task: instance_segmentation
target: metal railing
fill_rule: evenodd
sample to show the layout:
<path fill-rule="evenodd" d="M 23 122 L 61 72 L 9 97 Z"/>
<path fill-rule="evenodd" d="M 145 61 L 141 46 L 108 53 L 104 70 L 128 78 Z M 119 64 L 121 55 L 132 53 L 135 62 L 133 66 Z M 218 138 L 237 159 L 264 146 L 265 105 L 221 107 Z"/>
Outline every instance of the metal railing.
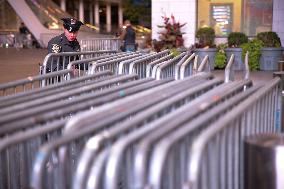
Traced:
<path fill-rule="evenodd" d="M 80 41 L 81 51 L 92 51 L 105 50 L 109 50 L 120 51 L 120 47 L 122 46 L 122 41 L 121 39 L 113 38 L 88 38 L 90 39 L 85 39 Z"/>
<path fill-rule="evenodd" d="M 126 98 L 120 101 L 114 102 L 102 107 L 92 112 L 87 113 L 80 118 L 75 119 L 70 121 L 67 127 L 70 132 L 66 132 L 65 136 L 52 144 L 50 144 L 48 148 L 42 148 L 44 151 L 45 157 L 42 156 L 37 162 L 35 166 L 34 173 L 33 187 L 38 188 L 44 187 L 45 180 L 43 176 L 44 168 L 43 170 L 45 164 L 49 158 L 50 153 L 55 153 L 59 155 L 58 151 L 63 145 L 67 147 L 67 145 L 71 144 L 81 138 L 82 139 L 86 137 L 89 138 L 92 133 L 98 132 L 104 128 L 109 126 L 115 123 L 124 120 L 140 111 L 145 110 L 145 108 L 149 107 L 170 97 L 174 94 L 177 94 L 192 84 L 186 80 L 183 80 L 182 82 L 166 84 L 160 87 L 135 95 Z M 69 176 L 65 175 L 74 172 L 72 171 L 60 176 L 62 176 L 61 182 L 65 182 L 69 183 L 72 175 Z M 95 116 L 93 112 L 101 111 L 99 110 L 104 110 L 103 112 Z M 92 126 L 86 127 L 87 123 L 92 123 Z M 108 119 L 104 119 L 107 114 Z M 162 91 L 159 93 L 155 92 L 157 91 Z M 135 106 L 132 105 L 135 101 Z M 73 167 L 73 164 L 68 167 Z M 112 114 L 114 116 L 109 116 Z M 68 161 L 65 162 L 68 164 Z M 145 99 L 149 99 L 146 101 Z M 108 112 L 108 114 L 104 113 Z M 77 125 L 77 123 L 81 123 Z"/>
<path fill-rule="evenodd" d="M 78 60 L 82 60 L 88 58 L 92 58 L 101 56 L 105 55 L 114 54 L 118 52 L 116 51 L 90 51 L 86 52 L 71 52 L 53 53 L 47 54 L 41 66 L 40 67 L 40 74 L 45 74 L 49 72 L 60 71 L 58 70 L 66 69 L 68 64 L 72 61 Z"/>
<path fill-rule="evenodd" d="M 196 138 L 192 145 L 190 153 L 191 158 L 189 159 L 188 166 L 188 179 L 184 188 L 198 189 L 207 188 L 225 188 L 229 189 L 234 188 L 243 188 L 244 176 L 244 162 L 243 158 L 244 148 L 242 142 L 245 136 L 257 133 L 274 132 L 281 132 L 281 120 L 280 116 L 282 111 L 281 104 L 281 95 L 282 91 L 279 78 L 276 78 L 270 82 L 248 98 L 238 105 L 232 110 L 213 123 Z"/>
<path fill-rule="evenodd" d="M 2 84 L 0 84 L 0 96 L 5 96 L 14 94 L 22 92 L 26 92 L 26 91 L 35 89 L 41 87 L 43 82 L 47 84 L 53 84 L 58 83 L 64 81 L 69 77 L 68 75 L 72 73 L 72 70 L 61 70 L 61 71 L 50 73 L 44 75 L 30 76 L 24 79 L 22 79 Z"/>

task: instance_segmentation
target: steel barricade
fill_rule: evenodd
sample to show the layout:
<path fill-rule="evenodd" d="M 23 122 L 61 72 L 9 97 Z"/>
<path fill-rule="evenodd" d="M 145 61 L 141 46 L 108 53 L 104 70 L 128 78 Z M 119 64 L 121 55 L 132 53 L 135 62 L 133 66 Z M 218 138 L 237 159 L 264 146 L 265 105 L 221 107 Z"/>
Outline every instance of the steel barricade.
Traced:
<path fill-rule="evenodd" d="M 65 82 L 57 83 L 53 85 L 49 85 L 49 86 L 42 88 L 38 88 L 13 95 L 5 96 L 1 98 L 0 99 L 0 108 L 4 108 L 5 107 L 14 105 L 23 102 L 34 100 L 38 98 L 40 98 L 63 91 L 69 89 L 73 87 L 74 88 L 79 87 L 85 83 L 89 82 L 89 81 L 98 79 L 106 77 L 112 75 L 112 72 L 108 71 L 103 71 L 105 72 L 98 72 L 98 73 L 82 77 L 69 80 Z M 66 70 L 62 71 L 66 73 Z"/>
<path fill-rule="evenodd" d="M 23 119 L 21 124 L 19 124 L 20 128 L 16 128 L 13 124 L 13 128 L 9 127 L 11 129 L 7 132 L 2 130 L 5 130 L 5 126 L 1 127 L 0 131 L 0 135 L 9 134 L 9 137 L 4 138 L 4 140 L 0 140 L 0 153 L 5 155 L 5 151 L 9 150 L 11 145 L 24 145 L 19 142 L 25 142 L 28 140 L 38 140 L 36 138 L 40 137 L 39 135 L 44 137 L 50 133 L 57 132 L 58 134 L 57 138 L 61 135 L 61 131 L 66 119 L 53 123 L 50 124 L 48 120 L 40 120 L 40 124 L 44 121 L 49 124 L 43 126 L 39 125 L 35 126 L 35 123 L 28 128 L 29 127 L 23 127 L 23 124 L 25 124 L 25 120 Z M 29 156 L 30 160 L 33 160 L 34 154 L 39 147 L 38 145 L 26 145 L 24 151 L 18 152 L 15 151 L 10 153 L 8 157 L 12 156 L 14 161 L 12 166 L 8 167 L 7 170 L 1 169 L 3 178 L 3 188 L 8 188 L 8 185 L 15 184 L 15 188 L 19 188 L 24 184 L 19 184 L 20 181 L 28 182 L 31 169 L 31 164 L 29 160 L 24 157 L 21 161 L 17 161 L 20 159 L 13 153 L 19 153 L 20 157 L 25 156 L 30 152 L 32 152 Z M 116 99 L 121 98 L 134 93 L 147 89 L 146 87 L 153 87 L 160 84 L 167 82 L 163 81 L 158 82 L 148 78 L 143 80 L 137 80 L 126 84 L 122 84 L 116 88 L 118 90 L 108 90 L 108 92 L 105 92 L 100 96 L 110 94 L 101 98 L 100 104 L 108 102 Z M 96 104 L 89 102 L 85 103 L 85 107 L 79 106 L 76 107 L 76 110 L 81 110 Z M 30 163 L 22 170 L 19 176 L 18 165 L 26 164 Z M 5 177 L 6 172 L 8 174 L 16 175 L 16 178 L 12 177 L 5 181 L 6 175 Z M 0 166 L 0 167 L 4 168 L 1 165 L 6 165 L 10 161 L 2 159 Z M 151 82 L 152 80 L 152 85 L 150 85 L 143 87 L 144 83 Z M 122 90 L 126 90 L 124 95 L 117 93 Z M 74 108 L 67 106 L 68 110 L 70 110 L 74 112 Z M 54 180 L 54 176 L 50 181 L 54 183 L 59 183 Z M 51 112 L 58 117 L 57 114 L 61 111 Z M 41 144 L 48 142 L 48 140 L 42 140 Z M 55 168 L 57 164 L 55 163 L 54 165 L 49 164 L 49 167 L 52 166 Z M 94 94 L 88 98 L 92 98 L 96 97 L 95 96 Z M 53 184 L 47 183 L 48 186 L 52 186 Z M 10 134 L 10 132 L 17 132 L 14 134 Z M 33 128 L 29 130 L 31 126 L 35 128 Z M 52 116 L 48 119 L 51 120 Z M 126 89 L 130 87 L 130 90 Z M 27 130 L 24 133 L 23 130 Z M 60 125 L 56 124 L 59 122 Z M 40 117 L 42 116 L 36 115 Z M 60 105 L 63 106 L 63 104 Z"/>
<path fill-rule="evenodd" d="M 134 61 L 129 65 L 129 74 L 134 74 L 134 73 L 138 74 L 139 78 L 145 78 L 146 76 L 146 69 L 147 65 L 156 60 L 158 60 L 169 55 L 169 50 L 164 50 L 166 51 L 163 51 L 145 58 L 140 60 Z"/>
<path fill-rule="evenodd" d="M 63 67 L 60 69 L 66 69 L 67 65 L 72 61 L 78 60 L 82 60 L 88 58 L 98 57 L 104 55 L 114 54 L 118 52 L 116 51 L 90 51 L 86 52 L 71 52 L 53 53 L 47 54 L 41 66 L 40 67 L 40 75 L 43 74 L 45 74 L 49 72 L 59 71 L 60 68 L 58 67 Z M 54 70 L 53 65 L 54 64 L 56 64 L 57 67 L 56 70 Z M 47 65 L 50 64 L 50 66 L 49 71 Z"/>
<path fill-rule="evenodd" d="M 132 62 L 140 61 L 144 59 L 146 59 L 150 57 L 155 55 L 157 53 L 149 53 L 151 54 L 146 54 L 138 58 L 136 58 L 125 60 L 119 63 L 118 68 L 118 74 L 129 74 L 133 72 L 130 72 L 130 66 Z"/>
<path fill-rule="evenodd" d="M 203 72 L 205 71 L 210 72 L 211 71 L 209 56 L 207 55 L 206 55 L 198 67 L 197 72 Z"/>
<path fill-rule="evenodd" d="M 274 79 L 251 96 L 238 105 L 231 111 L 227 113 L 211 125 L 199 135 L 193 143 L 191 151 L 190 150 L 191 157 L 188 162 L 188 179 L 185 184 L 185 188 L 197 189 L 198 188 L 239 188 L 243 189 L 244 172 L 244 153 L 244 147 L 242 141 L 244 137 L 256 133 L 271 132 L 273 133 L 282 131 L 280 129 L 281 122 L 280 117 L 282 111 L 281 104 L 281 95 L 282 91 L 279 78 Z"/>
<path fill-rule="evenodd" d="M 137 128 L 141 127 L 146 124 L 148 124 L 152 121 L 159 118 L 183 105 L 188 101 L 196 97 L 195 95 L 211 89 L 214 86 L 220 84 L 220 80 L 209 80 L 206 83 L 206 79 L 196 78 L 190 80 L 192 85 L 189 89 L 170 98 L 165 101 L 160 103 L 155 106 L 150 108 L 143 112 L 139 113 L 133 117 L 130 121 L 104 131 L 92 137 L 86 144 L 79 161 L 75 177 L 73 181 L 73 188 L 78 188 L 76 189 L 84 188 L 88 182 L 88 180 L 97 184 L 102 183 L 102 178 L 101 172 L 97 172 L 97 175 L 91 173 L 91 169 L 96 169 L 97 161 L 92 160 L 96 160 L 100 153 L 103 148 L 109 148 L 105 144 L 109 143 L 113 143 L 121 138 L 125 132 L 126 133 L 133 132 Z M 98 188 L 98 185 L 92 185 L 88 187 Z M 106 135 L 104 134 L 109 133 Z"/>
<path fill-rule="evenodd" d="M 233 67 L 234 61 L 234 54 L 232 54 L 229 60 L 229 61 L 226 66 L 225 71 L 225 76 L 224 78 L 225 82 L 234 81 L 234 79 L 235 71 Z M 245 64 L 243 77 L 244 81 L 245 79 L 249 79 L 250 73 L 248 62 L 248 56 L 249 52 L 247 52 L 245 56 L 245 59 L 244 64 Z"/>
<path fill-rule="evenodd" d="M 193 53 L 185 62 L 184 61 L 180 67 L 180 72 L 179 77 L 176 78 L 179 79 L 184 79 L 186 77 L 190 76 L 194 74 L 196 74 L 196 72 L 197 70 L 195 65 L 197 65 L 198 57 L 199 56 L 194 54 L 196 53 Z M 194 57 L 194 61 L 192 63 L 192 61 Z M 177 76 L 179 75 L 177 74 L 176 74 Z"/>
<path fill-rule="evenodd" d="M 148 64 L 147 63 L 146 70 L 146 77 L 152 77 L 152 72 L 154 68 L 154 66 L 161 63 L 171 59 L 173 58 L 173 55 L 169 54 L 171 55 L 168 55 L 152 62 Z"/>
<path fill-rule="evenodd" d="M 176 57 L 170 60 L 163 63 L 158 64 L 155 78 L 158 80 L 163 78 L 172 77 L 174 78 L 175 71 L 175 67 L 178 62 L 188 53 L 185 52 L 183 53 L 182 53 Z M 152 77 L 154 73 L 154 72 L 152 72 Z M 154 71 L 154 69 L 152 70 Z"/>
<path fill-rule="evenodd" d="M 78 87 L 74 89 L 65 91 L 63 93 L 51 95 L 46 97 L 37 99 L 32 101 L 25 102 L 20 104 L 5 108 L 0 110 L 2 116 L 0 118 L 0 122 L 3 127 L 5 123 L 6 124 L 19 120 L 29 115 L 35 115 L 39 112 L 40 114 L 39 109 L 41 109 L 41 106 L 46 105 L 50 103 L 59 102 L 63 100 L 67 100 L 71 97 L 73 97 L 89 93 L 90 92 L 98 91 L 108 87 L 116 85 L 116 84 L 126 82 L 134 79 L 138 77 L 135 75 L 128 75 L 126 76 L 117 76 L 117 78 L 112 78 L 108 80 L 105 78 L 98 80 L 96 80 L 88 85 L 83 86 L 78 88 Z M 30 110 L 28 111 L 21 111 L 23 110 Z"/>
<path fill-rule="evenodd" d="M 68 64 L 67 69 L 72 70 L 73 70 L 74 73 L 70 76 L 74 77 L 78 77 L 90 74 L 89 69 L 90 71 L 90 67 L 94 62 L 98 61 L 102 61 L 111 60 L 117 58 L 122 57 L 125 55 L 122 53 L 116 53 L 118 54 L 106 55 L 98 57 L 91 58 L 85 59 L 80 60 L 72 61 L 69 63 Z M 71 77 L 67 78 L 70 79 Z"/>
<path fill-rule="evenodd" d="M 48 142 L 58 137 L 62 131 L 65 124 L 65 120 L 59 120 L 61 121 L 51 122 L 47 127 L 42 127 L 38 125 L 28 130 L 15 133 L 8 136 L 10 137 L 1 138 L 0 143 L 0 154 L 1 158 L 0 167 L 0 188 L 11 188 L 15 189 L 30 188 L 30 182 L 29 184 L 31 170 L 33 161 L 38 148 L 43 144 Z M 50 169 L 53 168 L 49 166 L 46 168 Z"/>
<path fill-rule="evenodd" d="M 106 112 L 110 113 L 111 112 L 115 113 L 115 116 L 108 116 L 111 114 L 105 115 L 104 113 L 98 114 L 100 115 L 93 116 L 93 112 L 86 113 L 85 115 L 82 115 L 82 119 L 78 119 L 70 120 L 70 124 L 66 126 L 70 131 L 74 131 L 74 128 L 70 125 L 71 123 L 76 125 L 77 121 L 81 122 L 77 127 L 76 132 L 67 132 L 66 135 L 67 138 L 62 138 L 61 142 L 57 141 L 59 146 L 57 146 L 54 141 L 54 145 L 48 147 L 49 149 L 43 148 L 49 151 L 45 154 L 49 157 L 50 152 L 60 147 L 63 143 L 67 144 L 66 142 L 70 143 L 72 141 L 77 141 L 78 137 L 82 137 L 97 132 L 102 129 L 103 125 L 107 124 L 123 119 L 128 119 L 129 116 L 136 113 L 137 111 L 141 111 L 147 107 L 152 105 L 157 102 L 169 97 L 174 93 L 175 94 L 187 87 L 191 83 L 186 83 L 186 81 L 182 82 L 184 83 L 179 83 L 179 85 L 174 87 L 177 89 L 173 91 L 171 87 L 176 85 L 172 83 L 161 86 L 130 97 L 127 97 L 123 100 L 111 103 L 96 110 L 95 112 L 102 110 L 108 107 L 112 108 Z M 40 165 L 40 170 L 36 169 L 34 173 L 35 179 L 33 183 L 35 187 L 36 184 L 38 187 L 42 187 L 42 177 L 44 164 L 46 163 L 47 158 L 43 157 L 43 159 L 39 159 L 36 166 Z M 152 94 L 161 89 L 168 92 L 161 92 L 160 95 L 155 95 L 155 99 Z M 146 94 L 151 100 L 145 102 L 145 101 L 142 97 Z M 92 127 L 88 127 L 84 128 L 84 125 L 88 123 L 92 123 Z M 100 124 L 99 120 L 100 120 L 98 116 L 102 116 L 101 118 L 103 122 Z M 129 102 L 123 106 L 126 107 L 120 107 L 124 102 Z M 136 106 L 133 106 L 133 101 L 136 101 Z M 102 119 L 106 116 L 111 119 Z M 136 99 L 138 98 L 139 100 L 139 107 Z M 41 171 L 40 176 L 38 179 L 39 174 L 38 171 Z M 90 116 L 91 120 L 85 117 Z M 116 114 L 118 110 L 121 114 Z M 94 124 L 98 122 L 99 125 Z M 82 120 L 86 120 L 83 123 Z M 95 122 L 92 120 L 98 120 Z M 72 178 L 68 176 L 67 178 Z"/>
<path fill-rule="evenodd" d="M 61 70 L 61 71 L 50 73 L 44 75 L 30 76 L 25 79 L 22 79 L 6 83 L 0 85 L 0 96 L 4 96 L 9 95 L 16 94 L 37 88 L 41 87 L 41 83 L 44 81 L 45 82 L 49 82 L 54 81 L 51 83 L 57 83 L 66 79 L 69 74 L 73 71 L 69 70 Z M 1 101 L 1 97 L 0 99 Z"/>
<path fill-rule="evenodd" d="M 85 39 L 81 40 L 80 44 L 81 48 L 81 51 L 90 51 L 107 50 L 120 51 L 120 48 L 122 44 L 122 40 L 121 39 L 113 38 L 88 38 L 90 39 Z"/>
<path fill-rule="evenodd" d="M 169 81 L 155 82 L 149 83 L 153 80 L 149 79 L 144 79 L 125 83 L 118 86 L 107 89 L 94 94 L 93 93 L 67 101 L 63 101 L 58 103 L 49 104 L 36 109 L 36 110 L 28 114 L 22 115 L 21 119 L 15 119 L 8 123 L 4 124 L 1 128 L 0 134 L 6 134 L 14 132 L 18 130 L 29 128 L 35 124 L 43 124 L 47 123 L 51 120 L 61 119 L 66 117 L 69 118 L 78 113 L 83 111 L 96 108 L 99 106 L 112 101 L 131 95 L 161 84 L 168 82 Z M 33 115 L 36 111 L 41 113 Z M 120 94 L 121 90 L 124 94 Z"/>
<path fill-rule="evenodd" d="M 230 57 L 230 58 L 225 68 L 225 75 L 224 82 L 234 81 L 234 64 L 233 66 L 234 60 L 234 55 L 233 53 Z"/>
<path fill-rule="evenodd" d="M 166 116 L 154 122 L 148 126 L 142 128 L 124 137 L 119 141 L 113 145 L 111 149 L 110 156 L 107 161 L 105 177 L 104 180 L 105 188 L 119 188 L 118 186 L 120 185 L 128 187 L 134 186 L 137 181 L 134 181 L 133 172 L 134 164 L 135 160 L 133 158 L 135 155 L 137 148 L 137 143 L 149 135 L 155 133 L 155 130 L 164 131 L 164 125 L 172 125 L 174 121 L 179 121 L 180 125 L 181 124 L 193 118 L 193 117 L 187 115 L 188 111 L 184 111 L 184 113 L 180 114 L 181 110 L 184 110 L 187 106 L 187 110 L 192 110 L 189 112 L 198 112 L 198 110 L 203 111 L 210 107 L 196 108 L 189 107 L 191 102 L 170 114 L 175 115 L 181 115 L 178 117 L 170 116 Z M 232 87 L 234 85 L 223 85 L 217 88 L 227 89 L 227 96 L 238 91 L 242 90 L 242 86 L 240 83 L 235 85 L 235 89 L 233 92 Z M 216 103 L 219 102 L 210 97 L 208 101 L 211 101 Z M 198 104 L 204 104 L 200 98 L 195 99 L 200 103 Z M 226 96 L 223 91 L 219 90 L 219 94 Z M 179 111 L 179 114 L 175 113 Z M 113 169 L 110 169 L 112 165 Z M 197 116 L 198 113 L 194 115 Z M 130 177 L 128 180 L 128 175 Z"/>
<path fill-rule="evenodd" d="M 105 62 L 98 63 L 93 64 L 92 67 L 91 73 L 95 73 L 99 71 L 106 70 L 111 70 L 113 73 L 118 74 L 119 70 L 119 64 L 125 61 L 129 62 L 130 61 L 134 61 L 138 59 L 140 59 L 146 56 L 150 56 L 147 54 L 145 55 L 136 53 L 129 56 L 127 56 L 120 58 Z"/>

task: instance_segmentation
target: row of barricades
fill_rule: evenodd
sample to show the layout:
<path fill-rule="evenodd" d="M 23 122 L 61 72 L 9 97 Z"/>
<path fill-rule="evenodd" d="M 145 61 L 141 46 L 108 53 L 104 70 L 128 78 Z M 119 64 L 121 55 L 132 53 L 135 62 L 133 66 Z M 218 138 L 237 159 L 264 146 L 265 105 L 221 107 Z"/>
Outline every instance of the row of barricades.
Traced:
<path fill-rule="evenodd" d="M 51 53 L 46 56 L 42 65 L 40 68 L 40 75 L 0 85 L 0 95 L 5 95 L 49 85 L 54 83 L 58 83 L 73 78 L 96 73 L 100 71 L 109 70 L 116 74 L 137 74 L 141 78 L 154 78 L 158 79 L 167 78 L 175 78 L 175 80 L 182 79 L 195 73 L 205 71 L 210 71 L 209 60 L 208 55 L 198 64 L 198 56 L 193 53 L 185 52 L 175 57 L 167 50 L 157 53 L 143 53 L 137 52 L 131 53 L 127 53 L 112 51 L 101 51 L 83 52 Z M 234 72 L 231 65 L 232 65 L 234 59 L 233 54 L 226 69 L 226 80 L 233 80 Z M 57 69 L 50 69 L 48 65 L 51 62 L 57 64 Z M 247 76 L 244 78 L 249 78 L 249 71 L 248 67 L 244 70 Z M 59 70 L 59 67 L 67 69 Z"/>
<path fill-rule="evenodd" d="M 66 74 L 73 73 L 72 69 L 58 71 L 39 76 L 38 81 L 47 75 L 63 76 L 58 82 L 52 82 L 44 87 L 38 87 L 14 94 L 0 97 L 0 157 L 0 189 L 22 189 L 26 188 L 43 189 L 95 188 L 102 189 L 149 189 L 174 189 L 178 188 L 203 189 L 236 189 L 243 188 L 244 173 L 243 138 L 251 134 L 269 132 L 276 133 L 281 131 L 281 100 L 282 86 L 279 77 L 263 86 L 258 85 L 254 86 L 247 73 L 245 79 L 240 81 L 233 81 L 231 69 L 234 57 L 232 56 L 226 68 L 225 82 L 216 78 L 210 73 L 202 72 L 209 58 L 203 60 L 195 73 L 176 76 L 177 70 L 183 70 L 192 61 L 193 68 L 195 55 L 185 53 L 177 57 L 170 57 L 166 51 L 161 53 L 142 55 L 138 53 L 124 54 L 120 57 L 109 57 L 113 63 L 103 61 L 89 67 L 96 71 L 65 80 Z M 138 61 L 136 70 L 143 66 L 143 61 L 148 61 L 142 69 L 147 70 L 147 65 L 160 60 L 162 70 L 171 67 L 165 74 L 161 71 L 160 77 L 143 77 L 148 74 L 137 72 L 129 72 L 123 66 L 134 67 L 133 62 Z M 76 65 L 83 63 L 77 61 L 69 63 Z M 115 64 L 115 68 L 108 66 Z"/>

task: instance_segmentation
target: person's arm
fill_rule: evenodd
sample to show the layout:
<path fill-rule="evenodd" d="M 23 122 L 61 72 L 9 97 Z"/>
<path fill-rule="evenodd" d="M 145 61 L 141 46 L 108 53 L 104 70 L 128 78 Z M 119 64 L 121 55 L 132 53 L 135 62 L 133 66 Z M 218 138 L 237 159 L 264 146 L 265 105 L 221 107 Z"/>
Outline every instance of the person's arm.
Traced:
<path fill-rule="evenodd" d="M 123 29 L 121 35 L 120 34 L 119 39 L 124 40 L 126 33 L 126 29 Z"/>

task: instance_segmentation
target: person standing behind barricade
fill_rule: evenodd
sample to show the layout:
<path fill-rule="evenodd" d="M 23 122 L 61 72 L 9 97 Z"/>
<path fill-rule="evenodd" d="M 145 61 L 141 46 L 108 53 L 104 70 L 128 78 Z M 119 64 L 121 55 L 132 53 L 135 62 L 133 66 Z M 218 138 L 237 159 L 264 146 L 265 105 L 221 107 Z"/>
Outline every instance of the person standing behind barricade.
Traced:
<path fill-rule="evenodd" d="M 51 39 L 48 43 L 48 53 L 72 52 L 76 52 L 80 51 L 80 45 L 77 39 L 78 32 L 81 26 L 81 25 L 85 25 L 80 21 L 79 21 L 74 18 L 62 18 L 61 20 L 63 21 L 64 33 Z M 52 71 L 51 68 L 51 62 L 48 62 L 47 66 L 48 70 L 47 72 L 59 70 L 66 69 L 69 62 L 65 62 L 64 68 L 62 62 L 59 62 L 59 66 L 57 69 L 57 61 L 52 62 Z"/>
<path fill-rule="evenodd" d="M 132 26 L 131 27 L 131 22 L 129 20 L 125 20 L 122 33 L 119 38 L 123 40 L 124 40 L 124 45 L 123 45 L 121 50 L 125 52 L 134 52 L 136 49 L 136 45 L 135 41 L 136 39 L 136 35 L 134 30 Z"/>
<path fill-rule="evenodd" d="M 19 34 L 20 34 L 19 38 L 20 46 L 21 44 L 23 48 L 26 48 L 27 46 L 28 41 L 26 40 L 28 40 L 28 36 L 30 33 L 28 29 L 22 21 L 21 24 L 19 28 Z"/>

